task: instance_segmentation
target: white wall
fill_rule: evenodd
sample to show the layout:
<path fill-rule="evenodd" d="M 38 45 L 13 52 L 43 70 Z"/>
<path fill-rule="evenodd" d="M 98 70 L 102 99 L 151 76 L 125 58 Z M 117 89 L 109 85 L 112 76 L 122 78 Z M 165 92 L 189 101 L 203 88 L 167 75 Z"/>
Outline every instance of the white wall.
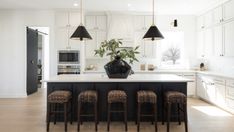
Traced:
<path fill-rule="evenodd" d="M 0 47 L 1 45 L 0 52 L 0 63 L 1 61 L 0 67 L 1 71 L 0 78 L 0 97 L 25 97 L 26 95 L 26 56 L 26 26 L 50 27 L 50 38 L 51 36 L 50 43 L 50 64 L 55 63 L 55 59 L 54 48 L 54 33 L 53 29 L 54 21 L 54 11 L 48 11 L 26 10 L 0 10 Z M 54 70 L 50 70 L 50 75 L 55 75 Z M 50 69 L 53 69 L 53 65 L 50 65 Z"/>

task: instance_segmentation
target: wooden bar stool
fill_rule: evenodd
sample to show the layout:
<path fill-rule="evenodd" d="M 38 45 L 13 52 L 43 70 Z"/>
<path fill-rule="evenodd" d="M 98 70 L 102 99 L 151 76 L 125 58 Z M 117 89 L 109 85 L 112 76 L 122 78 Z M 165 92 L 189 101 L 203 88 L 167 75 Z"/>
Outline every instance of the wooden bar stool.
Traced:
<path fill-rule="evenodd" d="M 183 112 L 184 121 L 185 125 L 185 132 L 188 132 L 187 119 L 187 99 L 186 95 L 180 92 L 174 91 L 169 91 L 164 94 L 164 110 L 166 115 L 167 121 L 167 132 L 169 132 L 169 126 L 170 128 L 169 124 L 170 122 L 171 106 L 172 104 L 176 104 L 177 105 L 178 113 L 178 119 L 179 125 L 181 124 L 181 120 L 180 119 L 181 115 L 180 112 Z M 161 123 L 165 124 L 164 123 L 165 118 L 163 116 L 163 122 Z"/>
<path fill-rule="evenodd" d="M 139 132 L 140 130 L 140 121 L 141 117 L 152 117 L 154 120 L 155 128 L 155 132 L 157 132 L 157 96 L 153 91 L 149 91 L 141 90 L 142 91 L 138 91 L 137 94 L 137 102 L 138 106 L 137 111 L 137 131 Z M 144 114 L 141 114 L 141 105 L 144 103 L 148 103 L 152 104 L 153 111 L 152 114 L 148 115 Z"/>
<path fill-rule="evenodd" d="M 94 116 L 95 124 L 95 131 L 99 130 L 98 129 L 97 127 L 98 121 L 98 115 L 97 108 L 98 96 L 96 91 L 94 90 L 86 90 L 88 91 L 84 91 L 79 94 L 78 99 L 78 119 L 77 117 L 78 121 L 78 126 L 77 128 L 78 132 L 80 131 L 80 128 L 81 116 L 87 117 Z M 82 104 L 83 103 L 92 103 L 94 106 L 94 114 L 81 114 Z"/>
<path fill-rule="evenodd" d="M 107 127 L 107 131 L 109 131 L 110 127 L 110 119 L 111 113 L 124 113 L 124 119 L 125 127 L 125 131 L 129 130 L 128 129 L 127 126 L 127 95 L 124 91 L 120 90 L 113 90 L 109 92 L 108 95 L 108 114 L 107 118 L 108 116 L 107 123 L 108 121 Z M 123 109 L 125 110 L 121 111 L 113 110 L 111 108 L 111 104 L 114 103 L 122 103 L 123 105 Z"/>
<path fill-rule="evenodd" d="M 72 103 L 71 99 L 72 97 L 72 93 L 69 91 L 62 90 L 58 90 L 56 91 L 55 91 L 48 95 L 47 101 L 48 105 L 47 118 L 47 131 L 49 131 L 50 120 L 52 113 L 54 116 L 54 124 L 56 124 L 56 114 L 60 113 L 64 113 L 65 132 L 67 132 L 67 117 L 69 112 L 68 111 L 68 104 L 70 101 L 70 108 L 71 106 L 70 110 L 72 111 Z M 64 111 L 61 111 L 57 110 L 57 105 L 58 105 L 60 104 L 64 105 Z M 70 122 L 71 124 L 72 122 L 72 116 L 69 117 L 71 117 Z M 53 111 L 52 109 L 53 106 Z"/>

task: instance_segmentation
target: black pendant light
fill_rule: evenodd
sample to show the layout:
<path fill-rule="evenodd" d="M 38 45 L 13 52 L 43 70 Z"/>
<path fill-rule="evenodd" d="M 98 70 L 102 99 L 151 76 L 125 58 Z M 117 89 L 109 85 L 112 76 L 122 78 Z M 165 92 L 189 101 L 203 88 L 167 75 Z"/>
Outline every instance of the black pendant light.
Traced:
<path fill-rule="evenodd" d="M 164 39 L 163 35 L 161 33 L 154 23 L 154 0 L 153 1 L 153 17 L 152 15 L 153 19 L 152 26 L 151 26 L 144 36 L 143 39 L 148 40 L 153 40 L 151 41 L 157 40 Z"/>
<path fill-rule="evenodd" d="M 82 23 L 82 0 L 80 0 L 80 7 L 81 5 L 80 9 L 80 13 L 81 23 L 75 31 L 70 38 L 73 39 L 77 39 L 81 41 L 86 40 L 91 40 L 92 38 L 88 32 L 85 27 Z"/>

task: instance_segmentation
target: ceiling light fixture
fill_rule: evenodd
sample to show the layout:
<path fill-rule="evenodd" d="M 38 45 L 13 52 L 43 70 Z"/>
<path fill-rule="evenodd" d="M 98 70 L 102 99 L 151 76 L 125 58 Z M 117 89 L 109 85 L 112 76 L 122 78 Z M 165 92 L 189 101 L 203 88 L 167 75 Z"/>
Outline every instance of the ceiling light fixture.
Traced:
<path fill-rule="evenodd" d="M 77 29 L 75 31 L 70 38 L 72 39 L 76 39 L 81 41 L 86 40 L 91 40 L 92 38 L 88 32 L 85 27 L 82 23 L 82 18 L 83 14 L 82 10 L 83 12 L 82 4 L 82 0 L 80 0 L 80 18 L 81 22 Z"/>
<path fill-rule="evenodd" d="M 131 7 L 132 5 L 130 3 L 126 6 Z"/>
<path fill-rule="evenodd" d="M 153 1 L 153 17 L 152 15 L 153 19 L 152 24 L 151 26 L 146 33 L 143 38 L 143 39 L 147 40 L 151 39 L 150 40 L 154 41 L 155 40 L 160 40 L 165 38 L 163 36 L 157 27 L 156 26 L 154 22 L 154 0 Z"/>

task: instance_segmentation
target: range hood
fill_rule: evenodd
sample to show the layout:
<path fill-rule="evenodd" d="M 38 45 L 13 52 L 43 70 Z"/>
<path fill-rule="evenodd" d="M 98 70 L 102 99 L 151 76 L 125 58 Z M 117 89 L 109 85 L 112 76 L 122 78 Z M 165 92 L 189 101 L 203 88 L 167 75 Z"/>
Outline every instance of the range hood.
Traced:
<path fill-rule="evenodd" d="M 119 14 L 109 13 L 108 16 L 108 39 L 120 39 L 123 43 L 122 47 L 132 47 L 134 43 L 134 24 L 133 17 L 130 15 L 123 14 Z"/>

